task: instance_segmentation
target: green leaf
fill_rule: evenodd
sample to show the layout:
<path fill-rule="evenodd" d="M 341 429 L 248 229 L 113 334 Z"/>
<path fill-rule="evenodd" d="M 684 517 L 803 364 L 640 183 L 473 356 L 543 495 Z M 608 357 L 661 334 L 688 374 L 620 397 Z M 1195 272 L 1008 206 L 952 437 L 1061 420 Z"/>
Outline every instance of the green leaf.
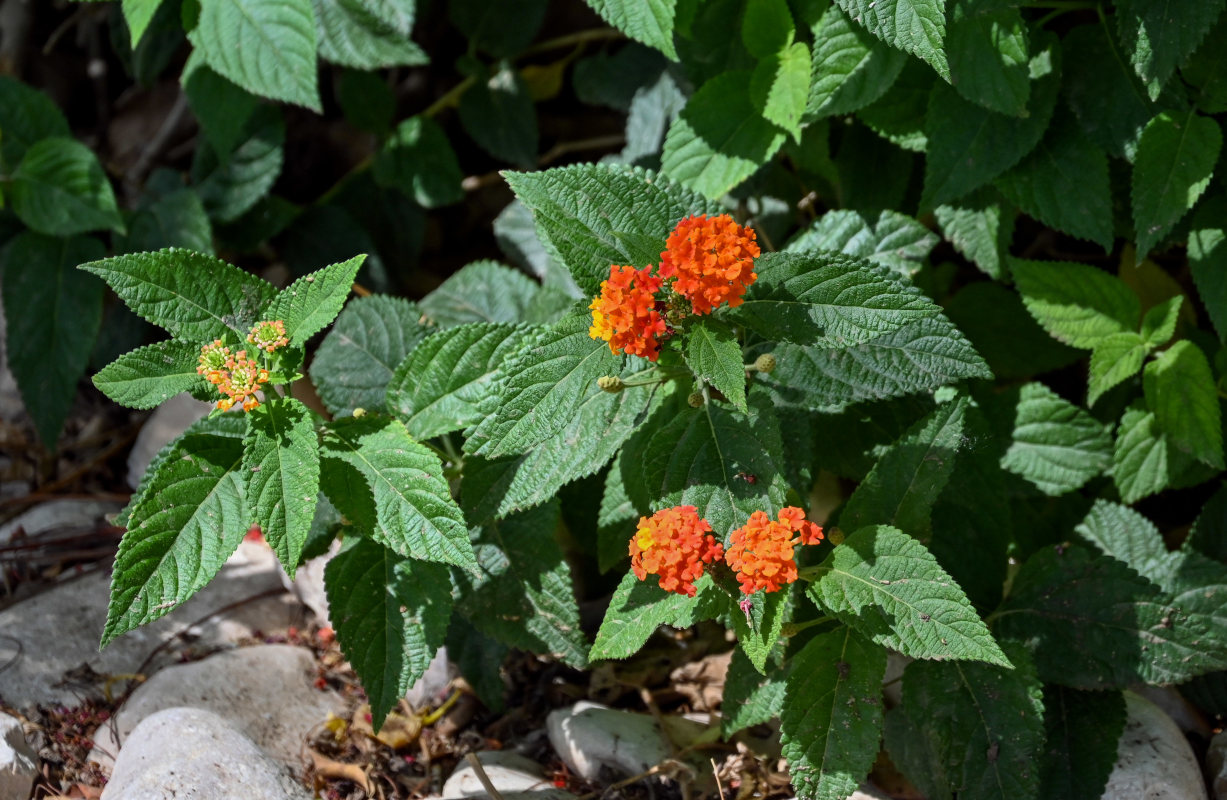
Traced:
<path fill-rule="evenodd" d="M 1073 262 L 1047 262 L 1010 259 L 1010 267 L 1027 309 L 1039 324 L 1055 338 L 1071 346 L 1089 349 L 1113 334 L 1136 331 L 1139 325 L 1140 305 L 1138 298 L 1126 284 L 1101 269 Z"/>
<path fill-rule="evenodd" d="M 1148 310 L 1143 318 L 1141 332 L 1148 345 L 1157 347 L 1166 344 L 1173 336 L 1180 318 L 1184 299 L 1184 295 L 1176 295 Z"/>
<path fill-rule="evenodd" d="M 1203 43 L 1180 68 L 1184 81 L 1194 87 L 1193 100 L 1202 111 L 1209 113 L 1220 113 L 1227 110 L 1227 53 L 1219 45 L 1227 31 L 1227 15 L 1220 14 L 1218 21 L 1205 37 Z"/>
<path fill-rule="evenodd" d="M 1086 692 L 1050 685 L 1045 689 L 1043 701 L 1046 745 L 1040 766 L 1039 797 L 1060 797 L 1072 800 L 1100 800 L 1117 758 L 1117 747 L 1126 725 L 1126 709 L 1124 700 L 1120 692 Z"/>
<path fill-rule="evenodd" d="M 676 79 L 669 72 L 661 72 L 655 82 L 638 90 L 633 96 L 626 123 L 626 144 L 619 156 L 620 160 L 629 164 L 658 164 L 660 155 L 668 129 L 687 102 L 687 97 L 683 93 Z"/>
<path fill-rule="evenodd" d="M 434 208 L 459 202 L 464 196 L 461 184 L 464 177 L 452 148 L 442 128 L 431 119 L 418 115 L 402 121 L 377 155 L 373 168 L 374 179 L 381 186 L 399 189 L 425 208 Z"/>
<path fill-rule="evenodd" d="M 1029 65 L 1032 84 L 1026 117 L 1021 118 L 988 110 L 963 98 L 953 87 L 938 83 L 933 91 L 927 113 L 925 128 L 928 144 L 922 207 L 934 207 L 957 199 L 990 181 L 1015 165 L 1034 149 L 1048 127 L 1057 99 L 1059 83 L 1059 51 L 1051 46 L 1036 51 Z"/>
<path fill-rule="evenodd" d="M 476 629 L 508 645 L 551 656 L 576 669 L 586 668 L 589 644 L 580 626 L 580 615 L 571 578 L 571 568 L 553 535 L 560 522 L 559 505 L 553 503 L 482 527 L 474 543 L 482 578 L 465 578 L 458 609 Z"/>
<path fill-rule="evenodd" d="M 220 75 L 252 93 L 276 100 L 297 104 L 322 113 L 317 82 L 316 48 L 317 44 L 316 22 L 311 0 L 213 0 L 201 5 L 198 25 L 189 33 L 189 38 L 208 65 Z"/>
<path fill-rule="evenodd" d="M 795 139 L 799 139 L 802 116 L 805 111 L 810 88 L 811 64 L 809 48 L 804 42 L 797 42 L 760 60 L 752 74 L 750 84 L 750 95 L 755 106 L 766 120 L 791 133 Z"/>
<path fill-rule="evenodd" d="M 253 511 L 265 537 L 290 577 L 296 573 L 311 527 L 320 488 L 320 454 L 311 412 L 300 402 L 292 398 L 270 399 L 248 414 L 248 433 L 244 441 L 243 469 L 247 471 L 247 506 Z"/>
<path fill-rule="evenodd" d="M 961 797 L 1009 800 L 1037 797 L 1040 777 L 1036 764 L 1044 745 L 1044 712 L 1042 687 L 1030 659 L 1021 647 L 1011 647 L 1008 654 L 1015 667 L 1011 670 L 980 664 L 913 662 L 903 671 L 903 710 L 929 744 L 945 774 L 948 785 Z"/>
<path fill-rule="evenodd" d="M 534 167 L 537 160 L 538 128 L 533 101 L 523 80 L 518 73 L 508 65 L 504 64 L 484 79 L 479 78 L 475 84 L 460 97 L 459 114 L 463 127 L 476 143 L 494 157 L 526 168 Z"/>
<path fill-rule="evenodd" d="M 1155 415 L 1158 426 L 1177 449 L 1218 470 L 1224 469 L 1221 411 L 1213 374 L 1204 353 L 1190 341 L 1182 340 L 1160 354 L 1145 367 L 1143 381 L 1147 406 Z"/>
<path fill-rule="evenodd" d="M 122 230 L 123 226 L 112 188 L 100 163 L 91 150 L 73 138 L 52 137 L 37 141 L 28 148 L 10 179 L 6 194 L 14 212 L 28 226 L 37 232 L 62 237 L 103 229 Z"/>
<path fill-rule="evenodd" d="M 538 334 L 518 353 L 508 359 L 503 368 L 505 378 L 500 384 L 498 405 L 493 414 L 482 421 L 469 433 L 465 446 L 466 452 L 491 458 L 523 453 L 566 427 L 576 414 L 580 402 L 602 390 L 595 383 L 600 376 L 620 374 L 628 357 L 611 353 L 607 344 L 588 335 L 590 321 L 581 315 L 572 315 Z"/>
<path fill-rule="evenodd" d="M 177 340 L 167 340 L 136 349 L 124 354 L 93 376 L 93 384 L 115 402 L 130 408 L 145 409 L 152 408 L 182 392 L 205 388 L 204 378 L 196 372 L 200 350 L 196 344 Z"/>
<path fill-rule="evenodd" d="M 655 48 L 675 62 L 678 57 L 673 42 L 673 38 L 676 10 L 676 0 L 586 0 L 587 4 L 605 20 L 634 40 Z"/>
<path fill-rule="evenodd" d="M 96 279 L 73 274 L 77 264 L 101 256 L 105 250 L 97 240 L 86 237 L 56 239 L 27 231 L 14 236 L 0 253 L 3 281 L 3 298 L 7 335 L 7 359 L 27 410 L 44 445 L 54 451 L 57 438 L 76 396 L 76 384 L 84 373 L 101 324 L 103 287 Z"/>
<path fill-rule="evenodd" d="M 0 129 L 3 133 L 0 143 L 0 160 L 9 170 L 16 167 L 30 147 L 38 141 L 50 138 L 66 138 L 72 135 L 68 122 L 50 96 L 12 77 L 0 75 Z"/>
<path fill-rule="evenodd" d="M 697 592 L 695 597 L 663 591 L 653 577 L 641 582 L 631 571 L 622 578 L 612 597 L 589 656 L 592 661 L 604 659 L 623 659 L 635 654 L 662 624 L 678 628 L 687 628 L 702 620 L 713 618 L 729 605 L 728 597 L 706 574 L 695 582 Z"/>
<path fill-rule="evenodd" d="M 1223 484 L 1219 489 L 1202 508 L 1188 536 L 1181 547 L 1183 552 L 1195 551 L 1199 552 L 1222 563 L 1227 563 L 1227 484 Z"/>
<path fill-rule="evenodd" d="M 310 366 L 310 376 L 324 404 L 335 417 L 359 408 L 371 411 L 385 409 L 387 388 L 396 368 L 413 348 L 430 332 L 422 323 L 420 311 L 411 303 L 399 298 L 376 295 L 352 300 L 338 317 L 334 326 L 321 343 Z"/>
<path fill-rule="evenodd" d="M 212 228 L 202 202 L 196 193 L 186 188 L 178 188 L 164 194 L 151 191 L 147 184 L 145 194 L 138 209 L 127 221 L 127 235 L 116 242 L 116 250 L 125 253 L 157 250 L 169 247 L 179 247 L 205 253 L 213 253 Z"/>
<path fill-rule="evenodd" d="M 741 650 L 746 654 L 754 668 L 763 674 L 778 642 L 784 625 L 792 613 L 792 595 L 785 592 L 764 593 L 760 596 L 745 599 L 751 600 L 744 610 L 740 607 L 735 613 L 730 606 L 728 617 L 732 630 Z M 730 580 L 726 585 L 728 601 L 731 606 L 736 583 Z"/>
<path fill-rule="evenodd" d="M 838 5 L 854 20 L 892 47 L 913 54 L 929 64 L 946 82 L 952 79 L 947 60 L 945 40 L 945 0 L 837 0 Z"/>
<path fill-rule="evenodd" d="M 979 281 L 965 286 L 947 303 L 946 312 L 958 329 L 964 332 L 996 377 L 1010 379 L 1027 378 L 1067 366 L 1084 358 L 1085 354 L 1050 337 L 1028 313 L 1020 295 L 1002 284 L 990 281 Z"/>
<path fill-rule="evenodd" d="M 949 767 L 939 756 L 936 750 L 937 743 L 920 725 L 912 720 L 902 706 L 896 706 L 885 713 L 884 745 L 892 761 L 907 779 L 929 800 L 951 800 L 952 796 L 946 771 Z"/>
<path fill-rule="evenodd" d="M 847 627 L 813 637 L 793 658 L 780 715 L 782 752 L 788 763 L 790 776 L 798 795 L 816 800 L 841 800 L 854 792 L 869 773 L 878 752 L 883 722 L 881 687 L 886 668 L 886 654 L 882 648 L 864 641 Z"/>
<path fill-rule="evenodd" d="M 841 209 L 827 212 L 787 245 L 785 252 L 806 253 L 824 251 L 840 252 L 889 267 L 894 271 L 909 277 L 919 270 L 938 240 L 934 234 L 914 219 L 894 211 L 883 210 L 873 224 L 861 213 L 848 209 Z"/>
<path fill-rule="evenodd" d="M 1175 483 L 1177 477 L 1188 465 L 1190 458 L 1174 448 L 1159 427 L 1155 415 L 1136 408 L 1125 410 L 1118 430 L 1114 453 L 1114 481 L 1125 503 L 1133 503 L 1145 497 L 1159 492 Z"/>
<path fill-rule="evenodd" d="M 121 4 L 122 12 L 129 28 L 131 45 L 134 49 L 139 44 L 155 13 L 161 4 L 163 0 L 124 0 Z"/>
<path fill-rule="evenodd" d="M 814 40 L 811 72 L 813 76 L 805 112 L 808 120 L 850 113 L 875 102 L 895 83 L 907 60 L 903 53 L 888 46 L 858 26 L 837 6 L 831 6 L 812 28 Z"/>
<path fill-rule="evenodd" d="M 314 7 L 320 56 L 329 62 L 363 70 L 372 70 L 396 66 L 414 66 L 426 64 L 429 60 L 425 52 L 392 24 L 371 11 L 362 0 L 312 0 Z"/>
<path fill-rule="evenodd" d="M 746 376 L 741 347 L 731 329 L 717 321 L 700 319 L 690 326 L 686 332 L 684 356 L 687 364 L 697 377 L 721 393 L 735 407 L 745 413 L 747 409 L 745 396 Z"/>
<path fill-rule="evenodd" d="M 410 437 L 402 422 L 368 416 L 337 419 L 328 424 L 321 437 L 322 483 L 332 503 L 363 532 L 403 556 L 470 568 L 476 564 L 461 510 L 452 498 L 437 455 Z M 354 486 L 355 471 L 369 488 L 363 492 L 333 491 L 333 487 Z"/>
<path fill-rule="evenodd" d="M 662 171 L 671 178 L 714 200 L 720 198 L 750 176 L 779 150 L 786 138 L 785 132 L 762 116 L 752 97 L 752 74 L 747 71 L 727 71 L 708 81 L 694 93 L 682 112 L 669 128 L 661 161 Z"/>
<path fill-rule="evenodd" d="M 520 54 L 534 39 L 544 20 L 547 8 L 547 0 L 509 0 L 497 3 L 489 3 L 482 0 L 448 0 L 448 18 L 464 35 L 470 45 L 499 58 L 510 58 Z"/>
<path fill-rule="evenodd" d="M 410 35 L 416 15 L 418 0 L 369 0 L 364 5 L 368 11 L 383 20 L 406 38 Z"/>
<path fill-rule="evenodd" d="M 1127 565 L 1140 575 L 1161 586 L 1173 559 L 1179 559 L 1183 554 L 1169 552 L 1163 539 L 1157 528 L 1137 511 L 1099 498 L 1075 530 L 1081 538 L 1105 554 Z"/>
<path fill-rule="evenodd" d="M 930 516 L 932 507 L 954 470 L 957 452 L 962 443 L 968 400 L 963 398 L 940 404 L 934 411 L 916 423 L 882 455 L 868 475 L 851 496 L 839 516 L 840 527 L 847 531 L 855 531 L 874 524 L 891 525 L 924 539 L 929 537 L 931 526 Z"/>
<path fill-rule="evenodd" d="M 795 34 L 795 27 L 790 9 L 786 0 L 747 0 L 745 14 L 741 23 L 741 38 L 748 52 L 761 60 L 790 46 L 793 42 Z"/>
<path fill-rule="evenodd" d="M 184 92 L 208 144 L 221 160 L 227 160 L 244 137 L 244 130 L 248 128 L 248 123 L 261 104 L 258 98 L 220 75 L 204 64 L 194 52 L 184 69 L 182 80 Z"/>
<path fill-rule="evenodd" d="M 903 149 L 921 154 L 927 150 L 928 144 L 925 132 L 925 119 L 933 86 L 937 81 L 936 75 L 921 62 L 913 59 L 904 59 L 903 68 L 889 89 L 876 101 L 860 109 L 857 113 L 859 120 L 881 137 Z M 888 48 L 888 52 L 896 53 L 900 52 Z"/>
<path fill-rule="evenodd" d="M 1139 138 L 1145 126 L 1158 110 L 1148 97 L 1137 76 L 1121 56 L 1117 45 L 1103 24 L 1095 23 L 1076 27 L 1063 37 L 1065 83 L 1064 88 L 1067 101 L 1087 136 L 1110 155 L 1133 161 Z"/>
<path fill-rule="evenodd" d="M 758 279 L 751 286 L 742 305 L 726 315 L 768 339 L 825 347 L 850 347 L 896 331 L 914 321 L 938 316 L 940 311 L 930 300 L 883 269 L 863 260 L 833 253 L 799 254 L 781 252 L 765 254 L 756 261 Z"/>
<path fill-rule="evenodd" d="M 167 614 L 208 583 L 238 546 L 253 520 L 245 502 L 242 440 L 207 434 L 189 434 L 180 439 L 163 459 L 152 465 L 148 487 L 131 513 L 116 558 L 102 647 L 123 633 Z"/>
<path fill-rule="evenodd" d="M 178 339 L 204 344 L 216 338 L 242 342 L 276 291 L 271 285 L 259 278 L 215 257 L 176 248 L 169 248 L 157 252 L 129 254 L 83 264 L 79 268 L 101 277 L 133 311 L 152 323 L 161 326 Z"/>
<path fill-rule="evenodd" d="M 192 167 L 193 183 L 210 217 L 220 222 L 235 222 L 268 194 L 281 172 L 284 159 L 285 125 L 279 110 L 270 106 L 259 106 L 237 134 L 235 149 L 223 158 L 210 147 L 198 148 Z"/>
<path fill-rule="evenodd" d="M 1090 142 L 1072 120 L 1062 117 L 1052 126 L 1034 151 L 1016 166 L 996 179 L 995 184 L 1002 194 L 1025 213 L 1049 226 L 1078 238 L 1095 242 L 1106 251 L 1111 251 L 1113 240 L 1113 215 L 1107 156 Z"/>
<path fill-rule="evenodd" d="M 670 232 L 680 220 L 697 213 L 718 214 L 720 209 L 697 194 L 650 171 L 616 165 L 584 164 L 531 173 L 505 173 L 506 180 L 519 199 L 531 210 L 544 248 L 569 270 L 584 295 L 593 296 L 609 275 L 610 265 L 637 265 L 657 262 Z"/>
<path fill-rule="evenodd" d="M 1191 110 L 1184 114 L 1160 113 L 1147 124 L 1139 140 L 1132 178 L 1132 207 L 1137 239 L 1137 260 L 1141 262 L 1157 242 L 1164 238 L 1193 206 L 1208 186 L 1222 147 L 1222 131 L 1214 119 L 1200 116 Z"/>
<path fill-rule="evenodd" d="M 947 12 L 949 21 L 946 39 L 946 50 L 949 60 L 950 82 L 963 97 L 990 110 L 1017 117 L 1024 116 L 1030 92 L 1029 59 L 1027 28 L 1017 7 L 971 0 L 952 0 Z"/>
<path fill-rule="evenodd" d="M 360 678 L 370 700 L 373 726 L 377 731 L 388 714 L 426 670 L 446 636 L 452 608 L 452 580 L 446 566 L 403 558 L 378 543 L 355 537 L 327 564 L 324 575 L 330 615 L 342 650 Z"/>
<path fill-rule="evenodd" d="M 1007 667 L 1011 665 L 959 587 L 923 545 L 897 529 L 887 526 L 872 526 L 855 532 L 833 550 L 820 567 L 821 577 L 809 586 L 808 594 L 816 603 L 870 640 L 914 658 L 976 660 Z"/>
<path fill-rule="evenodd" d="M 754 510 L 763 510 L 772 516 L 785 505 L 786 482 L 783 473 L 782 445 L 777 421 L 766 396 L 751 391 L 748 414 L 735 413 L 714 402 L 708 402 L 698 409 L 687 409 L 671 419 L 652 436 L 642 465 L 635 467 L 644 470 L 644 481 L 656 506 L 693 505 L 715 531 L 729 531 L 744 524 Z M 745 476 L 754 476 L 753 484 Z"/>
<path fill-rule="evenodd" d="M 1022 477 L 1048 495 L 1059 495 L 1075 490 L 1110 468 L 1112 464 L 1112 441 L 1109 430 L 1085 410 L 1066 401 L 1042 383 L 1033 382 L 1022 386 L 1015 412 L 1013 442 L 1001 460 L 1002 468 Z"/>
<path fill-rule="evenodd" d="M 750 662 L 742 649 L 738 648 L 731 652 L 731 657 L 726 676 L 721 706 L 721 735 L 727 738 L 748 727 L 769 722 L 779 716 L 785 701 L 785 672 L 769 664 L 767 676 L 759 672 Z"/>
<path fill-rule="evenodd" d="M 542 288 L 525 274 L 494 261 L 482 260 L 470 263 L 454 273 L 419 302 L 424 314 L 442 329 L 470 323 L 519 323 L 529 321 L 535 299 Z"/>
<path fill-rule="evenodd" d="M 1209 198 L 1199 206 L 1192 218 L 1188 242 L 1188 254 L 1190 269 L 1200 297 L 1210 319 L 1221 340 L 1227 340 L 1227 198 L 1219 194 Z"/>
<path fill-rule="evenodd" d="M 1007 262 L 1016 213 L 990 189 L 981 189 L 952 203 L 940 205 L 935 209 L 935 216 L 945 238 L 961 253 L 991 278 L 1000 279 L 1007 274 Z"/>
<path fill-rule="evenodd" d="M 291 347 L 302 347 L 314 335 L 325 328 L 336 319 L 349 295 L 358 271 L 367 256 L 359 255 L 341 263 L 333 264 L 295 280 L 292 284 L 279 292 L 263 315 L 267 320 L 283 320 Z"/>
<path fill-rule="evenodd" d="M 1147 342 L 1138 334 L 1131 332 L 1121 332 L 1104 337 L 1094 346 L 1090 361 L 1087 403 L 1092 406 L 1110 389 L 1138 374 L 1148 353 Z"/>
<path fill-rule="evenodd" d="M 475 323 L 446 329 L 426 337 L 395 370 L 388 387 L 387 407 L 404 422 L 411 435 L 419 439 L 426 439 L 476 424 L 483 419 L 477 404 L 492 388 L 493 382 L 503 361 L 522 344 L 527 329 L 507 324 Z"/>
<path fill-rule="evenodd" d="M 909 323 L 897 331 L 876 337 L 853 347 L 821 348 L 780 343 L 771 349 L 778 363 L 774 373 L 755 377 L 772 388 L 779 404 L 827 413 L 836 412 L 856 402 L 891 398 L 921 392 L 928 392 L 965 378 L 991 378 L 992 374 L 981 357 L 958 329 L 946 318 L 939 316 Z"/>
<path fill-rule="evenodd" d="M 1223 11 L 1224 0 L 1206 0 L 1202 2 L 1164 7 L 1142 0 L 1119 0 L 1116 15 L 1123 49 L 1135 71 L 1144 80 L 1150 99 L 1157 99 L 1164 85 L 1176 69 L 1197 47 Z"/>

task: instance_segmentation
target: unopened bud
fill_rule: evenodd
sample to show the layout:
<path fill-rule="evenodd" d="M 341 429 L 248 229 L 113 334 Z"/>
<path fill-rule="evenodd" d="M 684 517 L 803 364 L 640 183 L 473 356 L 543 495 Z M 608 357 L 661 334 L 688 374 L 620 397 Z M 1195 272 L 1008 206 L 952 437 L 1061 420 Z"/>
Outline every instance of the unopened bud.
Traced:
<path fill-rule="evenodd" d="M 602 376 L 597 379 L 598 385 L 603 391 L 611 393 L 617 393 L 621 391 L 625 388 L 623 381 L 618 376 Z"/>
<path fill-rule="evenodd" d="M 758 372 L 765 373 L 770 373 L 776 368 L 777 360 L 773 354 L 768 353 L 759 356 L 754 363 L 754 367 Z"/>
<path fill-rule="evenodd" d="M 845 541 L 845 535 L 842 529 L 838 527 L 831 527 L 825 531 L 827 540 L 833 545 L 837 546 L 841 544 Z"/>
<path fill-rule="evenodd" d="M 356 418 L 362 418 L 366 413 L 366 409 L 359 407 L 353 408 L 352 416 Z"/>
<path fill-rule="evenodd" d="M 703 406 L 705 401 L 703 395 L 697 391 L 689 395 L 687 401 L 689 406 L 693 408 L 699 408 Z"/>

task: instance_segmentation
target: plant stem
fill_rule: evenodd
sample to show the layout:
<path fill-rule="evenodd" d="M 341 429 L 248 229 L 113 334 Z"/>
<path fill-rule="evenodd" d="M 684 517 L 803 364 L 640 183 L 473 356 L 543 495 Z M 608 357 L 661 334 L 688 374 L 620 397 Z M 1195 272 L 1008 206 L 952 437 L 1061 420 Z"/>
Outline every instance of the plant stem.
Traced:
<path fill-rule="evenodd" d="M 615 40 L 625 38 L 623 33 L 613 28 L 596 28 L 565 35 L 536 44 L 521 53 L 517 58 L 521 58 L 552 50 L 566 48 L 598 41 Z"/>

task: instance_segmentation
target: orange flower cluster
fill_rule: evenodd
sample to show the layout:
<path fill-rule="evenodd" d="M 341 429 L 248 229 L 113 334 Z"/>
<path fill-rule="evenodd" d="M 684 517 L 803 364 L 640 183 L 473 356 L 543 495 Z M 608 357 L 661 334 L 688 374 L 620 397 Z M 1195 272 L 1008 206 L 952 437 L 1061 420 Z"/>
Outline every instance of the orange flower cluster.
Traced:
<path fill-rule="evenodd" d="M 731 547 L 726 552 L 710 533 L 710 524 L 698 516 L 695 506 L 681 506 L 658 511 L 650 518 L 640 518 L 638 531 L 629 543 L 633 572 L 642 581 L 649 574 L 660 575 L 660 586 L 667 591 L 694 596 L 696 592 L 694 582 L 704 573 L 704 565 L 723 558 L 733 570 L 744 594 L 751 595 L 761 589 L 770 592 L 795 581 L 799 575 L 793 553 L 796 546 L 817 544 L 824 538 L 821 527 L 805 519 L 804 511 L 795 507 L 786 507 L 779 512 L 777 521 L 772 521 L 764 511 L 755 511 L 745 526 L 731 533 Z"/>
<path fill-rule="evenodd" d="M 251 330 L 247 337 L 247 341 L 258 348 L 271 354 L 281 347 L 287 346 L 289 341 L 283 320 L 259 321 Z"/>
<path fill-rule="evenodd" d="M 247 357 L 246 349 L 233 353 L 219 339 L 202 347 L 196 371 L 217 387 L 223 396 L 215 405 L 224 412 L 239 402 L 244 411 L 250 411 L 261 405 L 255 395 L 260 385 L 269 381 L 269 371 Z"/>
<path fill-rule="evenodd" d="M 661 287 L 661 279 L 651 274 L 650 268 L 636 269 L 631 266 L 611 266 L 610 278 L 601 284 L 601 294 L 588 306 L 593 312 L 593 323 L 590 329 L 590 338 L 607 340 L 613 353 L 624 352 L 656 361 L 659 354 L 659 337 L 668 330 L 665 321 L 657 309 L 655 294 Z"/>
<path fill-rule="evenodd" d="M 662 258 L 659 273 L 665 279 L 674 278 L 673 290 L 690 301 L 693 311 L 697 315 L 709 314 L 720 305 L 739 306 L 748 287 L 758 276 L 753 270 L 754 260 L 760 253 L 754 231 L 737 225 L 728 214 L 711 217 L 696 215 L 681 221 L 669 237 Z"/>
<path fill-rule="evenodd" d="M 796 581 L 798 574 L 794 553 L 794 546 L 816 544 L 823 538 L 822 529 L 814 523 L 805 520 L 804 511 L 795 507 L 786 507 L 779 512 L 777 521 L 772 521 L 764 511 L 755 511 L 745 525 L 732 533 L 726 560 L 735 573 L 744 594 L 752 594 L 761 589 L 769 592 L 779 590 L 781 586 Z"/>
<path fill-rule="evenodd" d="M 673 332 L 667 320 L 675 306 L 668 298 L 656 296 L 664 287 L 672 298 L 684 298 L 694 315 L 708 314 L 721 305 L 737 306 L 751 283 L 757 278 L 752 262 L 760 253 L 753 230 L 737 225 L 728 214 L 714 216 L 696 215 L 681 220 L 668 238 L 657 273 L 653 275 L 651 265 L 640 269 L 616 265 L 611 266 L 609 279 L 602 283 L 601 292 L 589 306 L 593 313 L 590 337 L 607 341 L 613 353 L 624 352 L 657 361 L 661 341 Z"/>
<path fill-rule="evenodd" d="M 698 516 L 695 506 L 679 506 L 658 511 L 649 518 L 641 517 L 636 535 L 631 539 L 629 551 L 632 558 L 632 569 L 639 580 L 644 580 L 648 574 L 658 574 L 660 586 L 667 591 L 694 596 L 696 592 L 694 583 L 703 573 L 705 565 L 722 558 L 723 548 L 710 533 L 710 523 Z"/>

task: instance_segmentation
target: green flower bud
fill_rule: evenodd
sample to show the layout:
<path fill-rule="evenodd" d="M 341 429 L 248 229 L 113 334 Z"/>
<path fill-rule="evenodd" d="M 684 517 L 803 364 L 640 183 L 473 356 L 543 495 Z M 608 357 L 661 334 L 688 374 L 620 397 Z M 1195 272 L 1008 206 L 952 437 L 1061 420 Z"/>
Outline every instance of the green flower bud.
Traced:
<path fill-rule="evenodd" d="M 694 392 L 689 395 L 687 401 L 689 406 L 693 408 L 698 408 L 704 405 L 704 398 L 702 394 L 698 392 Z"/>
<path fill-rule="evenodd" d="M 598 386 L 604 391 L 611 393 L 617 393 L 621 391 L 625 388 L 624 384 L 620 378 L 616 376 L 603 376 L 597 379 Z"/>
<path fill-rule="evenodd" d="M 765 373 L 770 373 L 776 368 L 777 360 L 773 354 L 768 353 L 759 356 L 754 363 L 754 367 L 758 372 Z"/>

